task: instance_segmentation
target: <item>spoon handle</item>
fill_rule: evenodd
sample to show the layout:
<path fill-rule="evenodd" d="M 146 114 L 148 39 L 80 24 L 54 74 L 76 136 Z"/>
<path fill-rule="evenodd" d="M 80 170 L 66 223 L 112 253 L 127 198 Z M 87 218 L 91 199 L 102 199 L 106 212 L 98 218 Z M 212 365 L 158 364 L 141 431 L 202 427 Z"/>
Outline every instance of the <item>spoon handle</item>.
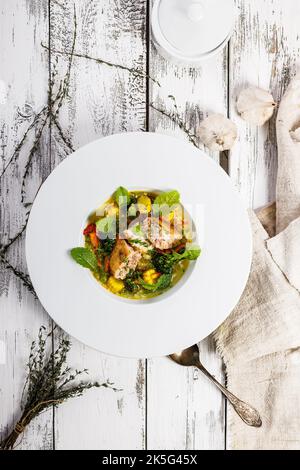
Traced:
<path fill-rule="evenodd" d="M 206 370 L 202 364 L 197 362 L 197 366 L 201 371 L 204 374 L 213 382 L 228 400 L 232 405 L 236 412 L 245 423 L 250 426 L 257 427 L 261 427 L 262 421 L 259 414 L 257 410 L 248 404 L 239 399 L 224 387 Z"/>

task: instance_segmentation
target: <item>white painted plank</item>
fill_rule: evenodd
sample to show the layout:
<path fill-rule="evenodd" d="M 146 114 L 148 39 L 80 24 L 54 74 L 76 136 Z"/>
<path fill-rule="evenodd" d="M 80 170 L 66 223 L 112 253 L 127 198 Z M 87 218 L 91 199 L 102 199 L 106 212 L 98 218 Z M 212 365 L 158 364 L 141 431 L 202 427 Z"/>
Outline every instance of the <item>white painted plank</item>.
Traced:
<path fill-rule="evenodd" d="M 148 417 L 147 422 L 147 440 L 149 449 L 166 450 L 196 450 L 224 449 L 225 437 L 225 424 L 224 401 L 221 395 L 197 369 L 191 368 L 182 368 L 167 358 L 148 360 L 148 376 L 147 383 L 148 387 L 147 402 Z M 209 338 L 199 344 L 201 359 L 211 373 L 216 376 L 219 381 L 223 382 L 222 363 L 215 351 L 213 340 Z"/>
<path fill-rule="evenodd" d="M 149 449 L 223 449 L 225 440 L 225 419 L 224 402 L 222 396 L 205 378 L 192 368 L 188 369 L 181 368 L 165 358 L 152 360 L 148 362 L 147 423 L 147 440 Z M 155 107 L 172 113 L 174 109 L 173 101 L 167 96 L 171 95 L 175 97 L 180 117 L 192 134 L 197 134 L 197 129 L 203 117 L 212 112 L 219 112 L 227 115 L 227 51 L 204 63 L 202 67 L 197 69 L 190 69 L 179 66 L 173 65 L 162 58 L 152 46 L 150 60 L 150 75 L 160 83 L 161 88 L 152 83 L 150 99 Z M 222 361 L 216 353 L 211 337 L 200 344 L 201 357 L 205 365 L 219 380 L 223 381 Z M 189 139 L 170 119 L 153 109 L 150 112 L 150 130 Z M 215 154 L 211 156 L 217 160 L 220 154 Z M 196 143 L 202 148 L 197 138 Z"/>
<path fill-rule="evenodd" d="M 275 200 L 277 161 L 275 122 L 276 116 L 263 128 L 256 128 L 242 121 L 236 112 L 236 99 L 240 90 L 249 85 L 255 85 L 270 90 L 278 102 L 296 69 L 300 50 L 300 40 L 298 22 L 300 15 L 300 5 L 298 0 L 236 0 L 239 11 L 239 16 L 236 30 L 231 42 L 230 55 L 230 112 L 232 119 L 237 123 L 239 134 L 239 141 L 231 153 L 230 166 L 230 174 L 246 203 L 250 207 L 259 208 Z M 233 412 L 228 406 L 228 421 Z M 227 436 L 230 443 L 230 429 L 228 429 Z"/>
<path fill-rule="evenodd" d="M 236 0 L 239 15 L 236 30 L 231 41 L 230 56 L 230 115 L 239 127 L 239 140 L 232 152 L 230 162 L 230 172 L 231 176 L 248 205 L 257 208 L 275 200 L 275 189 L 277 165 L 277 157 L 275 127 L 275 116 L 264 128 L 256 128 L 245 123 L 236 113 L 236 100 L 240 90 L 249 85 L 254 85 L 272 91 L 275 100 L 279 100 L 291 77 L 295 72 L 300 50 L 299 32 L 297 19 L 300 14 L 300 3 L 296 0 Z"/>
<path fill-rule="evenodd" d="M 48 59 L 40 47 L 40 42 L 48 39 L 48 1 L 32 2 L 24 0 L 2 0 L 0 7 L 0 79 L 5 84 L 6 96 L 0 100 L 0 148 L 1 152 L 0 175 L 9 163 L 15 148 L 35 116 L 47 102 Z M 0 340 L 5 357 L 0 358 L 0 424 L 1 438 L 5 437 L 20 415 L 20 399 L 25 377 L 25 368 L 28 358 L 31 341 L 36 338 L 40 324 L 49 325 L 49 319 L 38 302 L 13 272 L 2 263 L 0 267 Z M 24 170 L 30 149 L 35 138 L 32 131 L 28 136 L 28 142 L 0 179 L 0 208 L 1 246 L 6 245 L 24 226 L 28 209 L 21 203 L 21 192 Z M 52 423 L 52 409 L 34 420 L 25 432 L 22 440 L 17 446 L 21 449 L 52 449 L 53 432 Z M 26 183 L 26 201 L 30 202 L 49 165 L 48 142 L 49 133 L 45 131 L 40 146 L 34 157 L 28 180 L 32 181 L 30 192 Z M 24 234 L 6 251 L 5 256 L 13 267 L 26 273 L 26 265 L 24 257 Z"/>
<path fill-rule="evenodd" d="M 145 368 L 144 361 L 131 360 L 112 357 L 96 352 L 74 340 L 69 362 L 80 368 L 87 367 L 90 371 L 90 378 L 109 379 L 123 390 L 116 393 L 106 390 L 94 390 L 77 400 L 60 407 L 55 414 L 55 444 L 57 449 L 128 449 L 143 448 L 145 444 Z M 146 80 L 120 69 L 99 64 L 95 61 L 76 57 L 71 75 L 71 85 L 68 99 L 61 109 L 60 120 L 64 133 L 71 139 L 75 148 L 102 136 L 118 132 L 138 130 L 145 127 L 145 100 Z M 77 33 L 76 52 L 96 58 L 102 58 L 115 63 L 144 70 L 146 58 L 145 31 L 145 1 L 138 2 L 129 0 L 75 0 L 78 28 Z M 73 1 L 64 1 L 59 4 L 52 2 L 51 8 L 51 49 L 70 52 L 73 38 Z M 66 147 L 62 142 L 54 128 L 52 134 L 52 160 L 56 165 L 66 154 Z M 68 56 L 59 56 L 57 80 L 63 78 L 68 62 Z M 52 52 L 52 70 L 54 66 L 56 53 Z M 99 184 L 104 176 L 99 175 Z"/>

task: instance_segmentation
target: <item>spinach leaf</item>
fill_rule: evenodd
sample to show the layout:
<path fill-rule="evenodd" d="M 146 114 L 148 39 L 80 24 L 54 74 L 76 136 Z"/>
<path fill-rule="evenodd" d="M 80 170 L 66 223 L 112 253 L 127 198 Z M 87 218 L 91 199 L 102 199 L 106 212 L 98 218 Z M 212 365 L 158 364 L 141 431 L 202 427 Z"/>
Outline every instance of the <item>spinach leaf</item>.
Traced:
<path fill-rule="evenodd" d="M 97 231 L 102 233 L 106 235 L 112 232 L 116 225 L 116 217 L 114 216 L 108 216 L 101 219 L 96 222 L 96 227 Z"/>
<path fill-rule="evenodd" d="M 166 205 L 171 206 L 179 203 L 180 201 L 180 195 L 178 191 L 174 190 L 171 191 L 167 192 L 165 192 L 160 194 L 155 198 L 154 203 L 156 205 Z"/>
<path fill-rule="evenodd" d="M 191 260 L 195 260 L 199 257 L 201 253 L 201 249 L 197 246 L 191 246 L 190 248 L 185 250 L 182 254 L 177 253 L 173 253 L 173 255 L 172 255 L 176 261 L 179 261 L 184 259 Z"/>
<path fill-rule="evenodd" d="M 118 205 L 119 207 L 124 204 L 129 204 L 130 200 L 130 196 L 129 191 L 125 188 L 121 186 L 114 192 L 113 197 L 113 198 Z"/>
<path fill-rule="evenodd" d="M 128 214 L 127 212 L 128 217 L 135 217 L 137 213 L 137 208 L 135 204 L 131 204 L 128 209 Z"/>
<path fill-rule="evenodd" d="M 82 266 L 91 270 L 94 272 L 98 270 L 98 267 L 97 258 L 94 252 L 87 248 L 81 247 L 76 247 L 78 248 L 73 248 L 71 251 L 71 255 L 74 260 L 79 264 Z"/>
<path fill-rule="evenodd" d="M 162 274 L 158 279 L 156 283 L 154 284 L 150 284 L 146 283 L 142 280 L 140 281 L 143 288 L 146 290 L 150 291 L 155 292 L 159 290 L 164 290 L 171 286 L 170 285 L 172 280 L 172 274 Z"/>

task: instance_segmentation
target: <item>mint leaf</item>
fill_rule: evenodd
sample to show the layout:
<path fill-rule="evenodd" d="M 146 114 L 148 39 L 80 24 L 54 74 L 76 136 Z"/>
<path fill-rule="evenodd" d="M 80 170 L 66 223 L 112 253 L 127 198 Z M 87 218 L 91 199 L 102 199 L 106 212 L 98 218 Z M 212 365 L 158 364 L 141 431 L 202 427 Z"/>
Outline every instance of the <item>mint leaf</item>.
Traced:
<path fill-rule="evenodd" d="M 85 268 L 87 268 L 93 271 L 97 271 L 98 267 L 97 258 L 93 251 L 87 248 L 81 247 L 76 247 L 78 248 L 73 248 L 70 253 L 71 253 L 72 258 L 79 264 Z"/>
<path fill-rule="evenodd" d="M 179 203 L 180 201 L 180 195 L 178 191 L 174 190 L 171 191 L 167 192 L 165 192 L 160 194 L 155 198 L 154 203 L 156 205 L 165 205 L 172 206 Z"/>
<path fill-rule="evenodd" d="M 124 204 L 128 204 L 130 200 L 130 196 L 129 191 L 125 188 L 121 186 L 114 192 L 113 197 L 113 198 L 118 205 L 119 207 Z"/>

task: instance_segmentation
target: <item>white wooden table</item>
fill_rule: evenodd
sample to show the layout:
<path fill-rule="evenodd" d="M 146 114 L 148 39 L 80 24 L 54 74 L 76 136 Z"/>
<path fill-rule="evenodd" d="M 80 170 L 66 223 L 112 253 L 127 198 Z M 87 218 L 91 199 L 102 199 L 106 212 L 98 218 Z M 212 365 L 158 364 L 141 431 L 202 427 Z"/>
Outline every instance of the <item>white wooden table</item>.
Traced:
<path fill-rule="evenodd" d="M 152 44 L 149 26 L 151 0 L 0 0 L 0 175 L 1 204 L 0 208 L 1 246 L 10 245 L 1 256 L 0 284 L 0 431 L 4 435 L 18 416 L 18 409 L 30 343 L 36 337 L 40 324 L 51 325 L 50 318 L 29 290 L 24 253 L 24 227 L 30 206 L 41 183 L 53 168 L 71 151 L 99 137 L 119 132 L 147 130 L 187 137 L 172 120 L 155 110 L 153 106 L 169 113 L 173 112 L 172 94 L 176 99 L 179 116 L 192 133 L 196 133 L 200 120 L 210 112 L 220 112 L 231 117 L 239 127 L 239 140 L 229 157 L 229 163 L 222 161 L 249 206 L 259 207 L 273 200 L 276 171 L 276 152 L 274 119 L 265 129 L 250 128 L 236 115 L 235 102 L 238 91 L 249 83 L 271 90 L 279 99 L 295 70 L 300 46 L 300 38 L 295 10 L 299 0 L 236 0 L 239 15 L 235 32 L 228 48 L 198 69 L 183 68 L 170 64 L 158 55 Z M 23 437 L 19 449 L 226 449 L 226 406 L 221 396 L 209 382 L 194 370 L 180 368 L 165 358 L 145 361 L 115 358 L 97 352 L 74 340 L 68 363 L 78 368 L 88 368 L 92 378 L 109 379 L 123 390 L 117 393 L 102 389 L 90 391 L 86 395 L 47 412 L 34 421 Z M 74 36 L 74 4 L 76 8 L 77 29 L 69 92 L 58 114 L 59 125 L 39 122 L 28 133 L 23 145 L 18 150 L 18 145 L 29 126 L 47 103 L 49 77 L 54 82 L 53 94 L 66 75 Z M 203 363 L 221 380 L 225 380 L 222 362 L 210 338 L 200 344 Z M 102 63 L 97 58 L 126 67 L 109 66 Z M 29 154 L 35 140 L 39 142 L 35 153 Z M 138 73 L 129 72 L 127 68 L 138 69 Z M 218 160 L 220 155 L 211 155 Z"/>

